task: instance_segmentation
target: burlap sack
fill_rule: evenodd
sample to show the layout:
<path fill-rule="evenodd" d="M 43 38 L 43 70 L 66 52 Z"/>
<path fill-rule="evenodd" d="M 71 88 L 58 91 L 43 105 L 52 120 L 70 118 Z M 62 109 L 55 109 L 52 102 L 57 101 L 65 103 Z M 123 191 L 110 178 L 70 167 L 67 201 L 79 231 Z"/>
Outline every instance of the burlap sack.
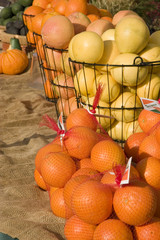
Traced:
<path fill-rule="evenodd" d="M 63 219 L 55 217 L 50 208 L 48 193 L 40 189 L 35 182 L 34 177 L 34 171 L 35 165 L 34 160 L 38 149 L 50 142 L 51 142 L 56 135 L 53 131 L 45 127 L 39 127 L 39 124 L 42 119 L 42 115 L 47 114 L 54 118 L 56 117 L 54 104 L 47 101 L 44 96 L 44 92 L 40 74 L 38 62 L 34 60 L 34 65 L 32 73 L 30 73 L 30 69 L 21 75 L 12 76 L 1 74 L 0 77 L 0 193 L 0 232 L 2 232 L 20 240 L 41 240 L 45 239 L 49 240 L 57 239 L 61 240 L 66 238 L 64 238 L 63 230 L 65 221 Z"/>

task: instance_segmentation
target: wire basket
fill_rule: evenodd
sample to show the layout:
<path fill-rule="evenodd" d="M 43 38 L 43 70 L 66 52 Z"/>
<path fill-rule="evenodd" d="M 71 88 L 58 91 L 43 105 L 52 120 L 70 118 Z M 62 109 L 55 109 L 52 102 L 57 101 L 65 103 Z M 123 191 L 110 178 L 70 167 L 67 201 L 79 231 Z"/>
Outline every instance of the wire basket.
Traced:
<path fill-rule="evenodd" d="M 134 58 L 133 65 L 90 64 L 74 61 L 69 58 L 70 68 L 75 71 L 77 64 L 80 70 L 73 72 L 72 76 L 73 78 L 77 102 L 85 108 L 91 109 L 98 84 L 101 83 L 103 87 L 103 91 L 96 111 L 97 119 L 102 126 L 109 134 L 113 139 L 123 145 L 126 139 L 133 133 L 142 131 L 138 123 L 138 117 L 143 108 L 140 98 L 146 98 L 158 100 L 160 96 L 160 61 L 150 62 L 144 62 L 141 57 Z M 129 80 L 131 84 L 128 84 Z"/>
<path fill-rule="evenodd" d="M 35 45 L 34 36 L 33 32 L 28 29 L 31 29 L 32 27 L 32 20 L 34 16 L 35 15 L 31 15 L 25 14 L 23 12 L 23 21 L 26 26 L 26 36 L 28 48 L 33 51 L 35 49 Z"/>
<path fill-rule="evenodd" d="M 62 111 L 64 118 L 74 109 L 78 107 L 79 107 L 78 102 L 76 98 L 76 95 L 72 76 L 74 71 L 71 67 L 69 63 L 68 49 L 58 49 L 49 47 L 44 43 L 41 35 L 34 33 L 34 39 L 36 47 L 36 50 L 42 78 L 42 82 L 44 87 L 45 96 L 48 101 L 55 103 L 56 110 L 57 114 L 57 119 Z"/>

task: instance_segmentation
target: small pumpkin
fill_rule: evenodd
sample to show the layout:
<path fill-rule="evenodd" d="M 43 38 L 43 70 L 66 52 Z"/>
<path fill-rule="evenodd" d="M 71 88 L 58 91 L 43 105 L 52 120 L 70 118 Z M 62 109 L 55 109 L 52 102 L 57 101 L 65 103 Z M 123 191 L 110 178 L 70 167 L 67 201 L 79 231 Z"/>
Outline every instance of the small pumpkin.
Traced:
<path fill-rule="evenodd" d="M 21 47 L 19 43 L 19 40 L 15 38 L 11 38 L 10 41 L 10 45 L 7 51 L 3 52 L 1 58 L 1 64 L 0 70 L 1 68 L 2 73 L 9 75 L 14 75 L 22 73 L 27 68 L 29 61 L 27 55 L 21 49 Z"/>

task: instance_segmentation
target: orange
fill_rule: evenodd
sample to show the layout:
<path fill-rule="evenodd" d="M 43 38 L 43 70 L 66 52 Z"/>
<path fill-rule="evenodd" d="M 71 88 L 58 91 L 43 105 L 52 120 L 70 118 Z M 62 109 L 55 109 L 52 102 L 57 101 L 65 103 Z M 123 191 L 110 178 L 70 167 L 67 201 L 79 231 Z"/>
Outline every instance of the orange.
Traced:
<path fill-rule="evenodd" d="M 54 94 L 52 85 L 48 79 L 47 79 L 45 83 L 44 84 L 44 88 L 46 97 L 50 99 L 53 99 L 55 97 Z"/>
<path fill-rule="evenodd" d="M 35 40 L 33 32 L 29 31 L 28 31 L 26 36 L 27 38 L 28 43 L 32 44 L 33 47 L 35 44 Z"/>
<path fill-rule="evenodd" d="M 38 14 L 32 18 L 32 26 L 33 32 L 37 33 L 37 34 L 41 35 L 41 26 L 43 18 L 46 14 L 42 12 L 43 13 Z"/>
<path fill-rule="evenodd" d="M 34 173 L 34 177 L 35 181 L 40 188 L 44 190 L 47 190 L 47 188 L 46 184 L 43 179 L 41 175 L 37 169 L 35 169 Z"/>
<path fill-rule="evenodd" d="M 43 41 L 41 35 L 34 32 L 33 35 L 34 35 L 34 39 L 36 47 L 37 49 L 37 45 L 39 40 Z"/>
<path fill-rule="evenodd" d="M 63 111 L 64 116 L 68 116 L 70 112 L 71 113 L 74 109 L 81 107 L 81 106 L 78 102 L 76 97 L 72 97 L 67 100 L 63 99 L 59 99 L 59 102 L 57 102 L 59 112 L 61 112 L 62 110 L 60 109 L 63 109 Z"/>
<path fill-rule="evenodd" d="M 58 189 L 59 188 L 51 187 L 49 189 L 49 193 L 50 199 L 54 191 Z"/>
<path fill-rule="evenodd" d="M 107 171 L 103 176 L 101 179 L 101 182 L 104 184 L 109 184 L 107 185 L 111 188 L 112 192 L 115 192 L 118 187 L 119 189 L 119 187 L 116 182 L 116 175 L 113 170 L 109 170 L 111 171 Z M 140 178 L 139 172 L 138 172 L 134 166 L 131 166 L 130 173 L 130 181 L 134 180 L 138 178 Z M 121 166 L 122 174 L 125 170 L 125 166 Z"/>
<path fill-rule="evenodd" d="M 38 151 L 35 158 L 35 166 L 39 173 L 41 173 L 41 165 L 42 161 L 45 157 L 48 154 L 52 152 L 63 152 L 63 148 L 59 145 L 54 143 L 49 143 L 51 144 L 48 144 L 38 150 Z"/>
<path fill-rule="evenodd" d="M 90 157 L 91 151 L 93 147 L 97 142 L 98 141 L 96 132 L 89 128 L 81 126 L 77 126 L 70 129 L 66 132 L 64 141 L 66 149 L 67 149 L 70 156 L 74 157 L 79 159 L 86 158 Z"/>
<path fill-rule="evenodd" d="M 151 220 L 155 213 L 157 205 L 157 201 L 156 194 L 152 187 L 150 186 L 146 183 L 142 181 L 136 181 L 117 189 L 114 195 L 113 200 L 113 204 L 114 210 L 118 218 L 125 223 L 131 225 L 136 225 L 134 226 L 142 225 L 146 223 Z"/>
<path fill-rule="evenodd" d="M 51 3 L 51 8 L 54 8 L 55 6 L 60 0 L 52 0 Z"/>
<path fill-rule="evenodd" d="M 94 14 L 100 17 L 100 11 L 99 10 L 95 5 L 88 3 L 87 6 L 87 15 L 92 14 Z"/>
<path fill-rule="evenodd" d="M 96 132 L 97 134 L 98 142 L 104 140 L 108 140 L 113 141 L 113 139 L 109 136 L 107 132 L 106 133 L 102 133 Z"/>
<path fill-rule="evenodd" d="M 43 47 L 43 43 L 44 45 L 42 38 L 40 38 L 40 40 L 39 38 L 37 42 L 36 40 L 36 49 L 38 56 L 40 60 L 41 62 L 41 60 L 45 60 L 45 55 Z"/>
<path fill-rule="evenodd" d="M 131 231 L 127 225 L 121 221 L 117 219 L 109 219 L 105 221 L 104 221 L 97 226 L 94 233 L 93 240 L 128 240 L 133 240 L 133 236 Z"/>
<path fill-rule="evenodd" d="M 41 29 L 42 29 L 46 21 L 51 17 L 56 16 L 54 15 L 59 15 L 59 13 L 55 12 L 48 12 L 50 13 L 46 13 L 42 20 L 41 25 Z"/>
<path fill-rule="evenodd" d="M 115 192 L 118 187 L 115 180 L 116 178 L 116 177 L 113 171 L 112 170 L 110 171 L 106 171 L 108 172 L 104 173 L 103 178 L 102 176 L 101 181 L 103 184 L 107 184 L 110 188 L 113 193 Z"/>
<path fill-rule="evenodd" d="M 154 158 L 156 157 L 148 157 L 143 159 L 139 162 L 137 163 L 136 168 L 138 171 L 142 179 L 144 179 L 148 184 L 157 189 L 160 189 L 160 159 Z"/>
<path fill-rule="evenodd" d="M 44 9 L 38 6 L 31 6 L 27 8 L 24 12 L 23 19 L 26 26 L 27 24 L 27 28 L 31 31 L 33 31 L 32 24 L 32 18 L 36 15 L 42 12 L 43 12 Z"/>
<path fill-rule="evenodd" d="M 81 168 L 76 171 L 73 175 L 72 177 L 83 175 L 91 176 L 89 177 L 92 179 L 100 180 L 101 178 L 101 176 L 98 171 L 92 168 L 86 168 L 88 167 L 84 168 Z"/>
<path fill-rule="evenodd" d="M 91 114 L 84 108 L 79 108 L 74 110 L 68 115 L 68 116 L 66 120 L 66 126 L 67 130 L 68 130 L 73 127 L 76 126 L 81 126 L 88 127 L 94 130 L 95 131 L 96 131 L 98 123 L 97 122 L 96 118 Z"/>
<path fill-rule="evenodd" d="M 114 16 L 106 9 L 99 9 L 100 13 L 101 18 L 102 17 L 107 16 L 112 18 Z"/>
<path fill-rule="evenodd" d="M 156 137 L 157 142 L 160 144 L 160 126 L 158 127 L 157 127 L 155 135 Z"/>
<path fill-rule="evenodd" d="M 148 133 L 154 125 L 158 123 L 160 120 L 160 114 L 156 113 L 143 109 L 140 114 L 138 118 L 138 121 L 141 128 L 145 133 Z"/>
<path fill-rule="evenodd" d="M 33 6 L 33 5 L 25 9 L 24 14 L 29 15 L 30 15 L 34 16 L 40 13 L 44 10 L 43 8 L 38 6 Z"/>
<path fill-rule="evenodd" d="M 132 157 L 132 160 L 137 163 L 140 159 L 139 160 L 138 150 L 139 152 L 139 147 L 141 143 L 147 135 L 147 134 L 143 132 L 138 132 L 140 133 L 133 133 L 133 134 L 129 136 L 124 145 L 124 151 L 126 155 L 128 158 Z"/>
<path fill-rule="evenodd" d="M 54 12 L 54 8 L 50 7 L 51 8 L 47 8 L 43 10 L 43 13 L 47 14 L 48 13 L 53 13 Z"/>
<path fill-rule="evenodd" d="M 75 171 L 76 171 L 76 167 L 74 162 L 70 156 L 66 154 L 53 152 L 47 155 L 46 155 L 41 164 L 41 174 L 44 180 L 47 184 L 51 186 L 56 187 L 62 188 L 72 176 Z"/>
<path fill-rule="evenodd" d="M 95 225 L 100 223 L 106 219 L 111 215 L 112 211 L 112 193 L 110 189 L 111 188 L 109 188 L 103 184 L 95 180 L 90 180 L 81 184 L 77 187 L 73 193 L 72 198 L 72 209 L 73 211 L 79 218 L 87 223 Z"/>
<path fill-rule="evenodd" d="M 90 20 L 92 22 L 99 19 L 101 18 L 97 15 L 93 14 L 88 14 L 87 16 Z"/>
<path fill-rule="evenodd" d="M 110 21 L 112 24 L 112 17 L 104 16 L 105 17 L 101 17 L 101 19 L 104 19 Z"/>
<path fill-rule="evenodd" d="M 47 60 L 43 60 L 43 69 L 46 80 L 51 81 L 49 82 L 53 82 L 54 78 L 54 73 L 55 75 L 54 71 L 50 70 L 50 69 L 46 61 Z M 50 85 L 50 90 L 52 90 L 51 87 L 52 85 L 50 83 L 51 86 Z M 55 94 L 55 91 L 54 92 Z"/>
<path fill-rule="evenodd" d="M 137 169 L 136 170 L 136 166 L 135 168 L 132 164 L 131 166 L 130 173 L 130 180 L 131 182 L 136 179 L 139 179 L 140 177 L 140 175 Z"/>
<path fill-rule="evenodd" d="M 68 1 L 66 0 L 61 0 L 59 1 L 58 2 L 55 6 L 54 9 L 54 11 L 62 15 L 65 15 L 65 12 L 67 7 Z"/>
<path fill-rule="evenodd" d="M 86 0 L 75 0 L 77 1 L 73 0 L 69 0 L 67 4 L 67 6 L 65 12 L 65 16 L 68 16 L 74 12 L 80 12 L 86 15 L 87 13 L 87 4 Z"/>
<path fill-rule="evenodd" d="M 157 206 L 155 214 L 155 216 L 160 218 L 160 190 L 156 190 L 156 194 L 158 202 L 157 200 Z"/>
<path fill-rule="evenodd" d="M 47 0 L 33 0 L 32 5 L 33 6 L 38 6 L 45 9 L 48 7 L 50 2 Z"/>
<path fill-rule="evenodd" d="M 124 165 L 125 163 L 125 155 L 123 149 L 116 143 L 112 141 L 108 140 L 98 142 L 92 149 L 91 154 L 91 162 L 94 168 L 99 171 L 101 172 L 112 169 L 115 165 Z"/>
<path fill-rule="evenodd" d="M 72 200 L 72 195 L 76 188 L 82 183 L 88 181 L 86 180 L 90 180 L 89 176 L 85 175 L 80 175 L 78 176 L 73 177 L 65 184 L 64 188 L 64 192 L 63 193 L 65 202 L 70 209 L 72 208 L 71 202 Z"/>
<path fill-rule="evenodd" d="M 141 159 L 152 156 L 152 157 L 159 158 L 160 158 L 160 145 L 157 141 L 155 135 L 151 135 L 153 134 L 150 135 L 145 138 L 144 139 L 141 143 L 139 147 L 139 153 L 138 151 L 139 157 L 139 159 Z"/>
<path fill-rule="evenodd" d="M 64 229 L 64 234 L 67 240 L 92 240 L 93 238 L 93 234 L 96 227 L 97 226 L 95 226 L 91 224 L 86 223 L 80 219 L 75 215 L 66 221 L 66 223 Z"/>
<path fill-rule="evenodd" d="M 81 159 L 79 162 L 79 167 L 82 168 L 92 168 L 93 170 L 93 164 L 92 166 L 91 159 L 89 158 L 83 158 L 85 159 Z"/>
<path fill-rule="evenodd" d="M 54 214 L 55 215 L 59 217 L 67 219 L 71 217 L 73 214 L 73 212 L 69 209 L 65 203 L 63 195 L 63 188 L 60 188 L 56 190 L 52 193 L 50 200 L 50 203 L 51 209 Z"/>
<path fill-rule="evenodd" d="M 136 239 L 141 240 L 153 240 L 151 239 L 155 240 L 159 240 L 160 238 L 160 218 L 153 218 L 152 220 L 145 225 L 141 226 L 139 226 L 135 227 L 135 231 Z"/>

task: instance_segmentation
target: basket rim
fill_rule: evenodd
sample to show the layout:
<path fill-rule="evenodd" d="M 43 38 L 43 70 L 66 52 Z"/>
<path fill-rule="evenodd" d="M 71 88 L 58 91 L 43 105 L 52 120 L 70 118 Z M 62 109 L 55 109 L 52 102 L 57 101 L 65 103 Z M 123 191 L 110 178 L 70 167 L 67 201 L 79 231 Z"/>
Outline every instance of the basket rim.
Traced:
<path fill-rule="evenodd" d="M 5 30 L 1 30 L 0 34 L 0 38 L 2 42 L 9 43 L 10 43 L 10 38 L 15 38 L 19 39 L 20 43 L 20 44 L 24 45 L 28 45 L 27 44 L 26 36 L 22 36 L 17 34 L 10 34 L 5 32 Z"/>
<path fill-rule="evenodd" d="M 146 60 L 145 62 L 142 60 L 144 59 L 139 56 L 138 56 L 133 60 L 133 64 L 104 64 L 92 63 L 82 62 L 74 60 L 69 57 L 69 62 L 77 64 L 81 64 L 85 66 L 85 65 L 88 66 L 86 65 L 91 66 L 99 66 L 114 67 L 139 67 L 154 66 L 160 66 L 160 60 L 158 61 L 147 62 Z M 138 64 L 136 64 L 136 59 L 140 59 L 142 61 Z"/>

